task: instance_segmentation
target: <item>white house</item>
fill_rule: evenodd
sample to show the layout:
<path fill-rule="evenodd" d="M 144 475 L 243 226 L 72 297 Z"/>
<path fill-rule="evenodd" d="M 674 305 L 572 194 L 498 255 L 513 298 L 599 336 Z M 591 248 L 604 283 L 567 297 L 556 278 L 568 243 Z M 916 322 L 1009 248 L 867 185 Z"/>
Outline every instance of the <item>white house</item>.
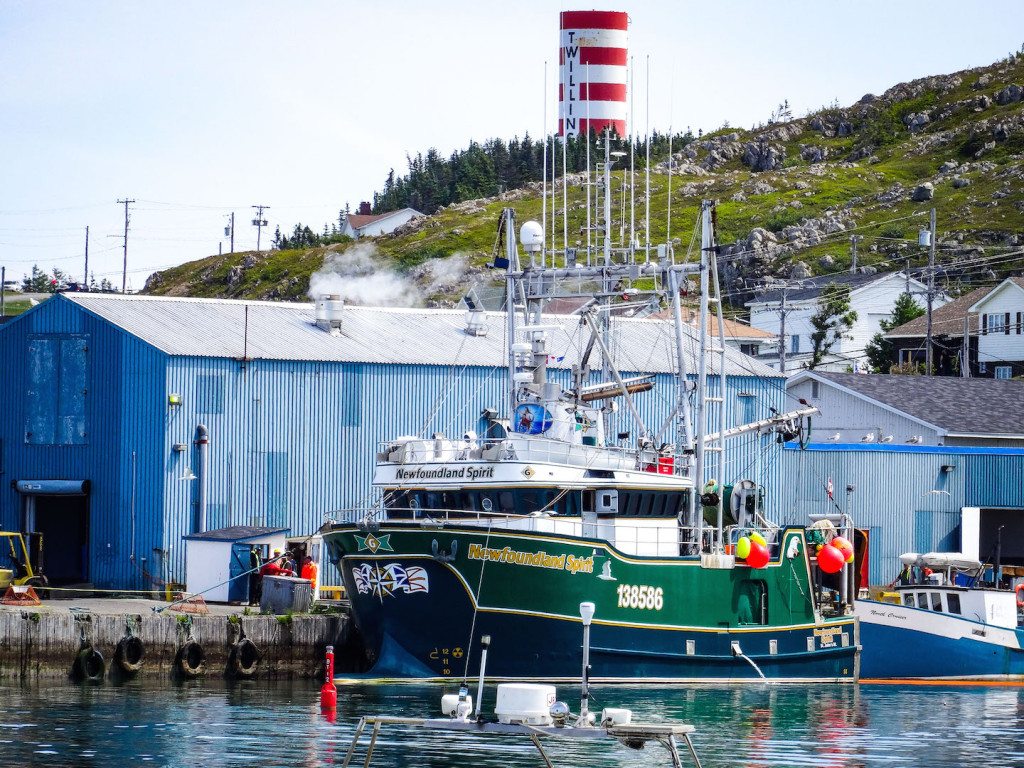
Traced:
<path fill-rule="evenodd" d="M 1009 277 L 970 307 L 969 312 L 978 314 L 980 318 L 980 335 L 978 339 L 978 373 L 982 376 L 993 376 L 1000 379 L 1007 379 L 1024 374 L 1024 277 Z"/>
<path fill-rule="evenodd" d="M 364 214 L 348 214 L 345 218 L 341 233 L 355 239 L 362 237 L 373 237 L 385 234 L 389 234 L 413 219 L 425 215 L 414 209 L 408 207 L 399 210 L 376 215 Z"/>
<path fill-rule="evenodd" d="M 785 315 L 785 343 L 786 352 L 785 373 L 805 368 L 812 351 L 811 335 L 813 331 L 811 319 L 818 309 L 821 294 L 829 283 L 848 285 L 850 289 L 850 308 L 858 314 L 853 326 L 831 349 L 829 355 L 819 369 L 836 371 L 857 370 L 866 362 L 865 347 L 872 337 L 881 330 L 880 322 L 889 318 L 899 296 L 905 292 L 922 293 L 928 289 L 923 283 L 901 272 L 882 274 L 847 273 L 815 277 L 789 284 L 785 287 L 771 290 L 747 305 L 750 309 L 750 323 L 753 328 L 762 330 L 778 338 L 782 332 L 782 319 Z M 780 369 L 778 351 L 762 349 L 761 361 L 776 369 Z M 941 306 L 949 300 L 941 296 L 933 301 L 933 307 Z"/>

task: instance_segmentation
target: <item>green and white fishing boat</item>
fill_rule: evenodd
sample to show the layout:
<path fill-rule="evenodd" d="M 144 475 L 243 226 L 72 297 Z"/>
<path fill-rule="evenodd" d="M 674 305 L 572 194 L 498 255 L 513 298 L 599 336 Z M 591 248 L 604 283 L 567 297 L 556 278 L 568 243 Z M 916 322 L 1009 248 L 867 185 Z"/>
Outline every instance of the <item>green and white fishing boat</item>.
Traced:
<path fill-rule="evenodd" d="M 380 502 L 357 522 L 325 525 L 323 533 L 331 558 L 339 569 L 376 677 L 456 678 L 474 670 L 466 654 L 482 634 L 492 638 L 488 676 L 519 680 L 572 679 L 579 671 L 580 602 L 595 603 L 591 656 L 594 681 L 854 681 L 858 673 L 858 624 L 847 603 L 817 604 L 816 565 L 802 529 L 774 527 L 760 515 L 761 489 L 748 480 L 728 494 L 717 489 L 725 471 L 723 446 L 728 437 L 751 430 L 797 432 L 811 408 L 784 414 L 748 426 L 726 429 L 723 414 L 714 432 L 706 424 L 716 389 L 711 380 L 724 376 L 725 347 L 713 232 L 713 204 L 703 203 L 701 259 L 679 264 L 665 246 L 654 259 L 638 248 L 613 249 L 607 225 L 601 255 L 578 264 L 572 252 L 557 260 L 544 251 L 542 226 L 526 221 L 517 240 L 513 211 L 503 213 L 504 252 L 495 263 L 506 270 L 508 417 L 492 414 L 485 435 L 466 432 L 461 440 L 406 435 L 380 447 L 373 481 Z M 653 386 L 651 377 L 622 378 L 610 355 L 612 308 L 628 283 L 631 295 L 671 308 L 678 362 L 672 419 L 657 434 L 642 423 L 632 396 Z M 591 285 L 589 300 L 572 320 L 590 332 L 568 387 L 549 378 L 549 334 L 566 318 L 545 321 L 544 308 L 553 299 L 578 296 L 582 285 Z M 700 348 L 696 372 L 685 370 L 692 333 L 683 327 L 680 293 L 689 276 L 700 285 Z M 755 529 L 768 541 L 768 562 L 758 569 L 731 554 L 736 538 Z M 622 416 L 632 416 L 633 445 L 609 437 L 611 422 L 622 439 Z M 601 358 L 599 379 L 591 384 L 589 362 L 595 350 Z M 717 338 L 707 343 L 711 311 L 717 314 Z M 605 190 L 610 187 L 606 155 Z"/>

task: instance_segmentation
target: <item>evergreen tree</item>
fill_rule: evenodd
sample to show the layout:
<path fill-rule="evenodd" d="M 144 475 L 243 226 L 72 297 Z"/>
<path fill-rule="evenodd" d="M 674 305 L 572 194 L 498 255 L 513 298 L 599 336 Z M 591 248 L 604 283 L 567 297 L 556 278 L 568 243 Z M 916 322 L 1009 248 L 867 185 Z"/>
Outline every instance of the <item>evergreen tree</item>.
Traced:
<path fill-rule="evenodd" d="M 924 314 L 925 310 L 919 306 L 910 294 L 904 293 L 897 299 L 890 317 L 880 322 L 881 331 L 873 336 L 865 348 L 866 353 L 872 372 L 881 373 L 891 372 L 892 368 L 896 365 L 894 343 L 884 338 L 884 334 Z"/>
<path fill-rule="evenodd" d="M 821 363 L 835 344 L 857 319 L 857 313 L 850 309 L 850 286 L 830 282 L 825 287 L 818 298 L 818 309 L 810 319 L 813 330 L 811 335 L 812 353 L 808 368 L 813 370 Z"/>

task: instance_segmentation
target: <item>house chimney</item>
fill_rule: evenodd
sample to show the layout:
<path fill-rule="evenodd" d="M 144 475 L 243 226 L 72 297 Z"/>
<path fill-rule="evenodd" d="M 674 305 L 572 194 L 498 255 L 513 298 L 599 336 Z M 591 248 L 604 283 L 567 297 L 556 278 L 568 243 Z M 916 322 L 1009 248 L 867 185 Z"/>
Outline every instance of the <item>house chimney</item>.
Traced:
<path fill-rule="evenodd" d="M 358 212 L 359 215 L 371 215 L 372 211 L 371 207 L 371 203 L 366 201 L 362 201 L 359 205 Z"/>
<path fill-rule="evenodd" d="M 344 301 L 337 295 L 322 295 L 317 298 L 315 305 L 315 325 L 333 336 L 340 336 L 341 329 Z"/>

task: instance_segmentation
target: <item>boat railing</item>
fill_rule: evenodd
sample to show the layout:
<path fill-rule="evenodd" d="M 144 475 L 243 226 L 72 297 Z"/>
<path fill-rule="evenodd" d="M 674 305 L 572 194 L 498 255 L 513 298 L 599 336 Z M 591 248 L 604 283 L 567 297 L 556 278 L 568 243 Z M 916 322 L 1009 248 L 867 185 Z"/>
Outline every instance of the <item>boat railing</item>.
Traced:
<path fill-rule="evenodd" d="M 334 514 L 332 522 L 380 524 L 388 522 L 417 523 L 424 527 L 443 527 L 454 524 L 485 528 L 491 531 L 506 531 L 529 532 L 604 540 L 627 555 L 678 556 L 683 538 L 683 531 L 673 518 L 652 518 L 650 523 L 635 525 L 618 520 L 613 516 L 584 521 L 580 518 L 545 514 L 513 515 L 486 511 L 388 507 L 385 518 L 379 509 L 348 510 Z"/>
<path fill-rule="evenodd" d="M 386 441 L 378 443 L 378 464 L 403 464 L 470 461 L 530 461 L 540 463 L 568 464 L 596 469 L 622 469 L 685 477 L 689 476 L 690 455 L 617 445 L 596 445 L 536 436 L 528 436 L 513 433 L 507 437 L 456 441 L 441 438 L 398 441 Z"/>

